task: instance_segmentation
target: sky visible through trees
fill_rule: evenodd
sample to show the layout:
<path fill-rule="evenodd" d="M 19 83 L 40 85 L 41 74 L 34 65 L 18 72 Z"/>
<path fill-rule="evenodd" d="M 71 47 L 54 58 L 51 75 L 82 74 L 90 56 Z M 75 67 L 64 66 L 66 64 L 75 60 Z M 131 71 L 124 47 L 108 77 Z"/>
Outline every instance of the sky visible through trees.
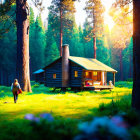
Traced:
<path fill-rule="evenodd" d="M 86 0 L 81 0 L 80 2 L 76 1 L 78 2 L 75 2 L 76 14 L 75 12 L 76 24 L 81 25 L 79 24 L 83 25 L 86 17 L 86 11 L 84 9 L 86 5 Z M 110 28 L 112 28 L 112 27 L 114 24 L 114 23 L 111 17 L 108 13 L 111 6 L 114 1 L 115 3 L 115 0 L 101 0 L 103 4 L 105 7 L 105 11 L 104 15 L 106 19 L 105 22 L 105 24 L 108 24 L 109 21 L 111 27 Z M 48 16 L 48 8 L 51 4 L 51 1 L 53 0 L 44 0 L 42 5 L 46 8 L 42 11 L 42 20 L 45 21 Z M 37 7 L 36 9 L 32 2 L 33 1 L 29 0 L 29 2 L 32 6 L 34 10 L 35 16 L 37 16 L 38 12 Z"/>

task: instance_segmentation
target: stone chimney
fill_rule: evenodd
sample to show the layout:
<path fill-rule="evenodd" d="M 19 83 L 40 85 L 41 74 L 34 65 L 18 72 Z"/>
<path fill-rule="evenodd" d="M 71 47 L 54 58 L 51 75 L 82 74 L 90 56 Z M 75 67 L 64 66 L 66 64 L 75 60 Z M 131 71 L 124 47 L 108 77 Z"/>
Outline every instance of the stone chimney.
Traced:
<path fill-rule="evenodd" d="M 66 88 L 67 87 L 69 86 L 69 58 L 68 60 L 69 56 L 69 45 L 66 44 L 62 46 L 62 87 Z"/>

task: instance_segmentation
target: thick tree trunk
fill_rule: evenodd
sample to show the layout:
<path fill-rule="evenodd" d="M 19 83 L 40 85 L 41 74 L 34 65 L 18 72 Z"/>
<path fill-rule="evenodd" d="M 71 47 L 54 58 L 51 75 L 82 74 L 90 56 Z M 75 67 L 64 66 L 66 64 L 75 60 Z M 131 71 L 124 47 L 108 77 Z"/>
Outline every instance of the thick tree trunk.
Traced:
<path fill-rule="evenodd" d="M 133 0 L 133 85 L 132 100 L 132 104 L 133 108 L 137 109 L 140 113 L 140 0 Z"/>
<path fill-rule="evenodd" d="M 16 7 L 17 13 L 16 12 L 17 29 L 17 77 L 21 85 L 23 91 L 31 92 L 30 78 L 29 65 L 29 7 L 26 0 L 16 0 L 16 4 L 17 8 Z"/>
<path fill-rule="evenodd" d="M 94 53 L 94 59 L 96 59 L 96 37 L 94 35 L 93 40 Z"/>
<path fill-rule="evenodd" d="M 93 46 L 94 54 L 93 58 L 96 59 L 96 39 L 95 30 L 94 33 L 93 36 L 94 34 L 93 39 Z M 96 30 L 94 29 L 95 27 L 95 22 L 94 22 L 96 19 L 94 13 L 94 7 L 93 9 L 93 29 Z"/>
<path fill-rule="evenodd" d="M 122 49 L 120 47 L 120 77 L 122 81 L 123 79 L 123 71 L 122 58 Z"/>
<path fill-rule="evenodd" d="M 62 9 L 60 5 L 60 56 L 62 56 L 62 44 L 63 40 L 62 29 Z"/>
<path fill-rule="evenodd" d="M 132 78 L 132 64 L 131 55 L 131 53 L 129 57 L 130 63 L 129 74 L 129 78 Z"/>

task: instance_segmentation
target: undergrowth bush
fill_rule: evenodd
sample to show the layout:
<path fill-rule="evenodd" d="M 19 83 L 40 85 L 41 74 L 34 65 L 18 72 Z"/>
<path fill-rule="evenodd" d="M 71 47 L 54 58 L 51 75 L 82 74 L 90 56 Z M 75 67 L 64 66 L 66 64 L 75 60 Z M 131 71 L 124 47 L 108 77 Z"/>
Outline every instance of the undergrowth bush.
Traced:
<path fill-rule="evenodd" d="M 32 122 L 31 122 L 27 120 L 15 120 L 11 122 L 12 121 L 7 121 L 0 123 L 0 139 L 3 140 L 32 140 L 30 139 L 37 140 L 58 140 L 72 140 L 74 136 L 78 133 L 77 124 L 78 124 L 78 120 L 70 119 L 64 119 L 60 118 L 62 119 L 57 119 L 52 122 L 44 121 L 43 119 L 40 123 Z"/>
<path fill-rule="evenodd" d="M 133 78 L 128 78 L 127 81 L 132 82 L 133 82 Z"/>
<path fill-rule="evenodd" d="M 70 119 L 60 119 L 55 120 L 53 122 L 43 121 L 40 123 L 32 123 L 33 128 L 33 132 L 37 134 L 35 138 L 36 140 L 40 139 L 40 135 L 42 140 L 46 139 L 50 140 L 48 139 L 57 140 L 72 140 L 74 136 L 78 133 L 77 127 L 78 121 Z"/>
<path fill-rule="evenodd" d="M 100 111 L 97 113 L 104 115 L 102 114 L 107 115 L 114 115 L 118 113 L 124 112 L 128 112 L 131 108 L 131 95 L 127 95 L 123 96 L 120 100 L 113 100 L 112 98 L 112 102 L 108 103 L 110 104 L 105 104 L 103 103 L 99 105 L 98 111 Z"/>
<path fill-rule="evenodd" d="M 115 83 L 115 86 L 118 87 L 125 88 L 123 87 L 127 88 L 132 89 L 133 83 L 132 81 L 119 81 Z"/>
<path fill-rule="evenodd" d="M 9 87 L 4 86 L 0 86 L 0 98 L 5 98 L 3 97 L 9 96 L 9 97 L 13 96 L 12 91 L 11 93 L 11 88 Z"/>

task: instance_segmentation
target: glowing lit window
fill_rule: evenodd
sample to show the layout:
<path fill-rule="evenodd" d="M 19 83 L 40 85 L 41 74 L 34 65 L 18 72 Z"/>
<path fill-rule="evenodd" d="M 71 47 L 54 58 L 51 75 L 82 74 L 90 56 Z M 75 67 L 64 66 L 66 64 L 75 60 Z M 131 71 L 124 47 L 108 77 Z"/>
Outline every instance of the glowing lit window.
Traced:
<path fill-rule="evenodd" d="M 53 79 L 56 79 L 56 74 L 53 74 Z"/>
<path fill-rule="evenodd" d="M 97 72 L 93 72 L 93 76 L 97 76 Z"/>
<path fill-rule="evenodd" d="M 85 72 L 85 76 L 87 77 L 89 73 L 87 72 Z"/>
<path fill-rule="evenodd" d="M 78 77 L 78 71 L 74 71 L 74 76 L 77 77 Z"/>

